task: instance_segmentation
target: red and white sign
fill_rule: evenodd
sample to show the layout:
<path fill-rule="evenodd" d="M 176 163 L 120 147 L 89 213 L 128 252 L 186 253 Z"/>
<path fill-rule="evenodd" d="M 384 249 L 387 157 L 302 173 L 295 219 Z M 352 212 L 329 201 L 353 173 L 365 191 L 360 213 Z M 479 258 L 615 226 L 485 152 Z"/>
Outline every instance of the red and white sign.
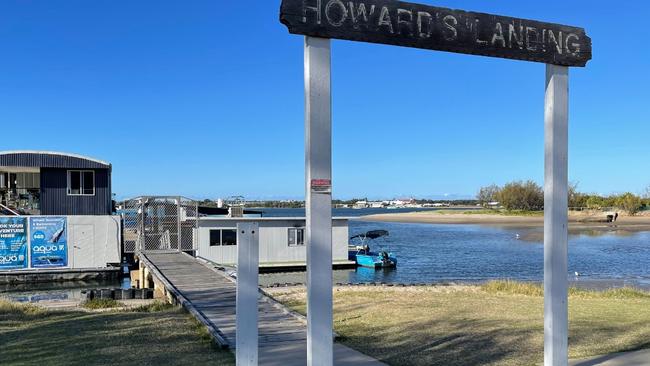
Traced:
<path fill-rule="evenodd" d="M 311 182 L 311 191 L 317 193 L 331 193 L 331 187 L 332 189 L 331 180 L 329 179 L 312 179 Z"/>

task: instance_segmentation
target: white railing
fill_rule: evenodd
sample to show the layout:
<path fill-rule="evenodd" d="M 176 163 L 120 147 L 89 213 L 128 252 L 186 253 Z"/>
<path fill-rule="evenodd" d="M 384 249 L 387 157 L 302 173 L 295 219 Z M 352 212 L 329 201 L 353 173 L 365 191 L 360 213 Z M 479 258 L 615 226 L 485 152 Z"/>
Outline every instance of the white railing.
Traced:
<path fill-rule="evenodd" d="M 8 207 L 2 204 L 0 204 L 0 208 L 1 208 L 9 212 L 13 215 L 16 216 L 20 216 L 20 214 L 18 212 L 14 211 Z"/>

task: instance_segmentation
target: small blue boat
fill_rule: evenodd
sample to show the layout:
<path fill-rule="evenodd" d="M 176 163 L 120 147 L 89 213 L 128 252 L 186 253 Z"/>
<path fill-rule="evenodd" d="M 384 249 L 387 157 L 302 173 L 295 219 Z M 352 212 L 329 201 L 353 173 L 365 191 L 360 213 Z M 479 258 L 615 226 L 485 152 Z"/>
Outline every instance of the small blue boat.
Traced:
<path fill-rule="evenodd" d="M 374 268 L 394 268 L 397 264 L 397 258 L 390 252 L 382 250 L 378 252 L 371 252 L 369 245 L 365 242 L 369 239 L 375 239 L 389 235 L 388 231 L 384 230 L 374 230 L 351 237 L 350 240 L 356 239 L 360 241 L 360 245 L 350 245 L 348 249 L 348 256 L 349 260 L 355 261 L 358 266 Z"/>

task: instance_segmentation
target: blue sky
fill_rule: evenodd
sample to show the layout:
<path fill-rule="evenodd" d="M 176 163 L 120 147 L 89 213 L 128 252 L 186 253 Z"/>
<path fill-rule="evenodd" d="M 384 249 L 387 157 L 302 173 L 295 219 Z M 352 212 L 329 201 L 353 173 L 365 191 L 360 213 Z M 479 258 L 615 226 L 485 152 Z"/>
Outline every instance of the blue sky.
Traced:
<path fill-rule="evenodd" d="M 113 187 L 119 198 L 142 194 L 180 194 L 197 198 L 214 198 L 240 194 L 250 198 L 300 198 L 304 194 L 303 37 L 289 34 L 278 18 L 280 0 L 232 1 L 3 0 L 0 4 L 0 120 L 3 129 L 0 150 L 31 149 L 73 152 L 109 161 L 114 165 Z M 520 179 L 543 180 L 543 116 L 544 64 L 333 40 L 333 181 L 335 198 L 414 196 L 418 197 L 473 196 L 481 185 Z M 650 182 L 648 159 L 650 152 L 650 53 L 647 49 L 649 3 L 640 0 L 617 3 L 598 1 L 554 1 L 540 2 L 420 0 L 427 4 L 583 26 L 593 40 L 593 59 L 586 68 L 570 69 L 570 177 L 583 191 L 601 193 L 629 191 L 640 193 Z"/>

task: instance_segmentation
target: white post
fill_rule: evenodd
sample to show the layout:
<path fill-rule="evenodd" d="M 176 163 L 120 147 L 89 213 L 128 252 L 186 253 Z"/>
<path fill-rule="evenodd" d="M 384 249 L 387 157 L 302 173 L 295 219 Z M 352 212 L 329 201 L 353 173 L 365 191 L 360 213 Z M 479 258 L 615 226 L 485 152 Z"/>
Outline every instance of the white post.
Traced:
<path fill-rule="evenodd" d="M 307 366 L 333 366 L 332 263 L 332 223 L 331 200 L 331 136 L 330 39 L 305 37 L 304 57 L 305 69 L 305 92 L 306 216 L 307 272 Z"/>
<path fill-rule="evenodd" d="M 236 300 L 236 366 L 258 366 L 258 279 L 259 245 L 259 223 L 237 223 L 237 277 Z"/>
<path fill-rule="evenodd" d="M 544 197 L 544 366 L 566 366 L 568 362 L 568 272 L 567 264 L 568 250 L 568 67 L 548 64 L 546 68 L 545 117 L 545 172 Z"/>

